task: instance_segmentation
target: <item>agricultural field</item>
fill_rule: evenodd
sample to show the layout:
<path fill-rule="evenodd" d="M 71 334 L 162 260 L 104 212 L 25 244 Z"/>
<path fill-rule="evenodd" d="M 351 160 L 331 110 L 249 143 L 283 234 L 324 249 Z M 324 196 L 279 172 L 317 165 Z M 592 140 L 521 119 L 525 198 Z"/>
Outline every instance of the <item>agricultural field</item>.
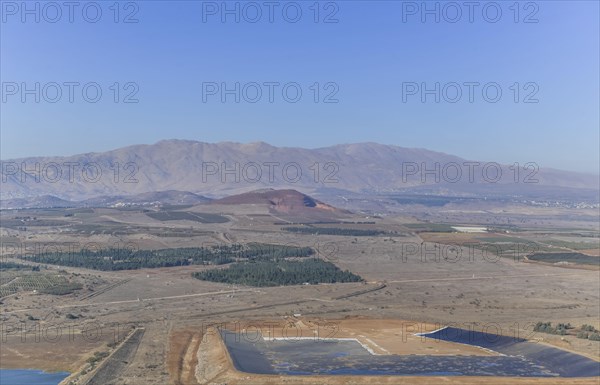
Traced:
<path fill-rule="evenodd" d="M 521 229 L 520 231 L 508 233 L 491 230 L 484 234 L 473 234 L 445 232 L 423 232 L 418 234 L 425 240 L 447 245 L 457 245 L 472 249 L 481 250 L 491 257 L 493 255 L 500 257 L 512 258 L 517 261 L 524 260 L 536 261 L 552 263 L 565 262 L 576 265 L 597 265 L 600 249 L 594 247 L 600 238 L 592 232 L 586 232 L 576 237 L 571 237 L 569 242 L 558 240 L 563 231 L 547 231 L 541 232 L 536 229 Z"/>
<path fill-rule="evenodd" d="M 82 284 L 73 280 L 68 278 L 66 274 L 55 274 L 43 272 L 32 272 L 28 273 L 6 273 L 7 277 L 2 279 L 2 283 L 0 286 L 0 298 L 14 294 L 26 292 L 60 295 L 70 294 L 83 288 Z"/>
<path fill-rule="evenodd" d="M 590 256 L 598 236 L 584 228 L 525 227 L 509 230 L 481 222 L 426 222 L 395 214 L 381 216 L 354 214 L 332 220 L 274 213 L 263 206 L 218 207 L 199 205 L 184 211 L 227 216 L 229 222 L 215 223 L 177 219 L 156 220 L 148 217 L 148 210 L 115 208 L 98 208 L 86 212 L 56 211 L 0 214 L 66 221 L 64 226 L 32 226 L 23 231 L 9 226 L 0 228 L 4 238 L 14 246 L 3 249 L 4 261 L 28 266 L 22 269 L 3 270 L 0 275 L 3 293 L 18 293 L 2 297 L 2 323 L 35 325 L 48 318 L 57 319 L 75 333 L 75 338 L 60 345 L 48 342 L 22 343 L 17 336 L 9 336 L 5 345 L 15 352 L 28 355 L 36 367 L 70 371 L 84 379 L 96 372 L 85 372 L 98 352 L 112 351 L 114 333 L 134 327 L 145 330 L 128 350 L 126 365 L 105 356 L 97 365 L 116 368 L 109 380 L 116 383 L 145 384 L 200 384 L 195 374 L 203 331 L 208 324 L 236 321 L 250 323 L 262 320 L 293 320 L 301 329 L 318 319 L 325 323 L 352 320 L 359 333 L 388 351 L 407 346 L 392 343 L 398 320 L 434 328 L 454 324 L 463 329 L 489 327 L 502 334 L 516 335 L 598 359 L 598 341 L 577 336 L 600 329 L 597 317 L 600 299 L 597 272 L 576 264 L 565 270 L 562 266 L 525 260 L 534 253 L 579 253 Z M 575 325 L 575 329 L 564 335 L 532 330 L 538 322 Z M 82 341 L 79 334 L 92 325 L 103 328 L 102 338 L 97 341 Z M 486 233 L 467 233 L 454 230 L 453 226 L 489 227 Z M 309 278 L 306 269 L 293 270 L 297 263 L 318 258 Z M 410 345 L 425 355 L 443 348 L 418 344 Z M 2 356 L 3 361 L 18 368 L 15 354 Z M 281 231 L 282 227 L 310 228 L 307 232 Z M 586 245 L 579 251 L 568 248 L 572 243 Z M 60 348 L 68 353 L 69 362 L 58 353 Z M 315 234 L 312 229 L 334 228 Z M 340 235 L 349 229 L 354 235 Z M 594 328 L 584 332 L 583 324 Z M 346 278 L 335 276 L 348 271 Z M 254 382 L 266 384 L 261 377 Z"/>
<path fill-rule="evenodd" d="M 591 256 L 580 253 L 536 253 L 527 257 L 530 260 L 543 262 L 550 263 L 556 263 L 579 264 L 595 266 L 600 266 L 600 257 Z"/>
<path fill-rule="evenodd" d="M 161 221 L 177 221 L 182 220 L 198 222 L 203 223 L 224 223 L 229 221 L 229 219 L 221 215 L 208 213 L 196 213 L 181 211 L 161 211 L 157 212 L 148 212 L 145 214 L 154 219 Z"/>
<path fill-rule="evenodd" d="M 449 232 L 457 232 L 452 226 L 448 224 L 428 223 L 409 223 L 404 225 L 405 227 L 413 231 L 418 232 L 440 232 L 444 233 Z"/>
<path fill-rule="evenodd" d="M 372 236 L 383 235 L 388 234 L 384 231 L 378 230 L 356 229 L 348 228 L 320 227 L 312 226 L 307 226 L 303 227 L 285 227 L 281 230 L 289 232 L 307 234 L 320 235 L 318 234 L 327 235 L 350 236 Z"/>

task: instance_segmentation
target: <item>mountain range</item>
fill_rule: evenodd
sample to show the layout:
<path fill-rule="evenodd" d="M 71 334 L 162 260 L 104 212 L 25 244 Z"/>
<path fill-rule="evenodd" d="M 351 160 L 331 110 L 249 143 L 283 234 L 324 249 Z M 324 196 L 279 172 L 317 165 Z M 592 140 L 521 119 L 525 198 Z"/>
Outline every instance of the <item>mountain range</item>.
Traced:
<path fill-rule="evenodd" d="M 263 142 L 243 144 L 230 142 L 210 143 L 186 140 L 165 140 L 149 145 L 135 145 L 99 153 L 87 153 L 64 157 L 36 157 L 2 160 L 0 197 L 3 201 L 25 199 L 19 204 L 26 205 L 33 200 L 49 203 L 53 200 L 103 202 L 123 200 L 146 202 L 156 198 L 189 203 L 267 188 L 278 189 L 297 189 L 307 193 L 332 194 L 352 194 L 415 193 L 464 196 L 501 195 L 510 196 L 587 197 L 593 199 L 598 195 L 598 176 L 552 169 L 538 168 L 534 163 L 525 165 L 500 165 L 494 162 L 474 161 L 434 151 L 373 143 L 343 144 L 314 149 L 287 147 L 276 147 Z"/>

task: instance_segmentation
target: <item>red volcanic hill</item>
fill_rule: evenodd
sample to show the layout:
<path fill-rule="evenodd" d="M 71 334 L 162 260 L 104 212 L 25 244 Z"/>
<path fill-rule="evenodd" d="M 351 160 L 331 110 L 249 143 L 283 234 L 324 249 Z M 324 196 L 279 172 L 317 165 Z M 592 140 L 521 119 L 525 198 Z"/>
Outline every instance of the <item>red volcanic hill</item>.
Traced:
<path fill-rule="evenodd" d="M 347 212 L 324 203 L 298 191 L 291 189 L 278 190 L 272 189 L 264 189 L 235 195 L 212 201 L 211 204 L 232 205 L 248 204 L 269 205 L 270 208 L 280 212 L 290 213 L 294 213 L 316 211 L 324 211 L 334 213 L 342 214 Z"/>

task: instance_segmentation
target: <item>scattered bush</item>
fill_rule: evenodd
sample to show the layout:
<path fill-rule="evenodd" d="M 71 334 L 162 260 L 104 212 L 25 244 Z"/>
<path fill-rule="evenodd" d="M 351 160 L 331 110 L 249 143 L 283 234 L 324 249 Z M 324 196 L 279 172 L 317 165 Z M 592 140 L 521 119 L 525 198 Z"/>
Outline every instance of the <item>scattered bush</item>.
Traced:
<path fill-rule="evenodd" d="M 87 359 L 87 362 L 93 366 L 95 366 L 95 364 L 103 359 L 109 355 L 109 353 L 107 352 L 94 352 L 94 355 L 91 357 Z"/>
<path fill-rule="evenodd" d="M 588 335 L 588 339 L 594 341 L 600 341 L 600 333 L 596 332 L 597 333 L 592 333 Z"/>
<path fill-rule="evenodd" d="M 575 328 L 569 323 L 560 323 L 555 327 L 552 326 L 551 322 L 538 322 L 534 327 L 534 331 L 551 334 L 562 335 L 574 335 L 578 338 L 583 339 L 588 339 L 594 341 L 600 341 L 600 333 L 593 326 L 585 324 L 581 326 L 576 334 L 568 332 Z"/>

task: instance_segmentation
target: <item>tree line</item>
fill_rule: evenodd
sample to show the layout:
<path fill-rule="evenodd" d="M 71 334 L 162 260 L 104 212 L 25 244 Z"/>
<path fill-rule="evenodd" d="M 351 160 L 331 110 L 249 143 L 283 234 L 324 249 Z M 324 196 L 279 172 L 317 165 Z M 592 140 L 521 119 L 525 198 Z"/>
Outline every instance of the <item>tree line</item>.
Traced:
<path fill-rule="evenodd" d="M 283 230 L 289 232 L 306 234 L 321 235 L 328 235 L 351 236 L 375 236 L 379 235 L 386 234 L 386 232 L 381 230 L 355 229 L 342 228 L 320 227 L 316 227 L 308 226 L 306 227 L 284 227 Z"/>
<path fill-rule="evenodd" d="M 25 270 L 38 271 L 40 270 L 38 266 L 31 266 L 7 261 L 5 262 L 0 262 L 0 271 L 15 270 Z"/>
<path fill-rule="evenodd" d="M 193 273 L 192 276 L 198 279 L 215 282 L 260 287 L 290 285 L 353 282 L 360 282 L 364 279 L 348 271 L 343 271 L 332 263 L 315 258 L 310 258 L 303 260 L 278 260 L 254 262 L 242 262 L 234 264 L 226 269 L 214 269 Z"/>
<path fill-rule="evenodd" d="M 110 248 L 97 250 L 83 250 L 76 252 L 50 252 L 31 255 L 19 256 L 23 259 L 39 263 L 85 268 L 107 271 L 126 270 L 194 265 L 221 265 L 243 260 L 260 261 L 291 257 L 307 257 L 314 254 L 314 250 L 309 247 L 255 243 L 249 243 L 244 245 L 240 244 L 222 245 L 207 247 L 196 247 L 148 250 L 135 250 L 124 248 L 114 249 Z"/>

